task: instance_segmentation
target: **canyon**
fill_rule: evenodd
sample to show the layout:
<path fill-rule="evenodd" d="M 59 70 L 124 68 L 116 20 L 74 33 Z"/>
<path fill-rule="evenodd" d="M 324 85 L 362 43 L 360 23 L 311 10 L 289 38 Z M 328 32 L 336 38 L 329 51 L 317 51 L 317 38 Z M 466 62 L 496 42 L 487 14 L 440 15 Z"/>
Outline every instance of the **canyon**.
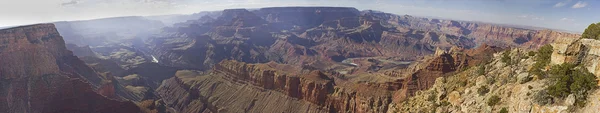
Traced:
<path fill-rule="evenodd" d="M 360 113 L 403 112 L 424 112 L 425 106 L 412 107 L 410 102 L 426 105 L 432 104 L 422 98 L 438 91 L 436 101 L 440 102 L 445 99 L 453 105 L 464 105 L 469 104 L 451 100 L 447 96 L 466 98 L 440 89 L 457 86 L 440 80 L 467 76 L 473 78 L 472 74 L 477 66 L 495 67 L 489 73 L 495 74 L 509 70 L 500 66 L 498 53 L 507 50 L 519 55 L 552 43 L 556 52 L 552 59 L 555 64 L 566 62 L 582 62 L 590 70 L 597 71 L 595 51 L 588 51 L 596 42 L 578 39 L 581 35 L 543 29 L 529 29 L 488 23 L 435 19 L 393 14 L 369 10 L 362 11 L 349 7 L 273 7 L 254 9 L 227 9 L 222 11 L 206 12 L 170 18 L 165 17 L 123 17 L 78 21 L 70 21 L 24 26 L 0 30 L 0 109 L 6 109 L 10 112 L 112 112 L 135 113 L 139 112 L 158 113 L 187 113 L 290 112 L 356 112 Z M 448 111 L 483 112 L 469 108 L 462 109 L 440 108 L 438 111 Z M 524 66 L 529 66 L 531 59 L 525 59 Z M 525 71 L 525 67 L 510 69 Z M 497 111 L 490 108 L 486 111 Z"/>
<path fill-rule="evenodd" d="M 65 42 L 56 29 L 53 24 L 40 24 L 36 25 L 22 26 L 0 30 L 0 39 L 2 43 L 0 46 L 0 81 L 1 85 L 0 94 L 0 106 L 1 112 L 8 112 L 12 113 L 21 112 L 39 113 L 56 112 L 107 112 L 124 113 L 139 112 L 139 108 L 133 103 L 128 101 L 110 98 L 105 95 L 99 95 L 106 89 L 98 88 L 104 84 L 101 76 L 97 74 L 80 60 L 70 51 L 66 49 Z"/>

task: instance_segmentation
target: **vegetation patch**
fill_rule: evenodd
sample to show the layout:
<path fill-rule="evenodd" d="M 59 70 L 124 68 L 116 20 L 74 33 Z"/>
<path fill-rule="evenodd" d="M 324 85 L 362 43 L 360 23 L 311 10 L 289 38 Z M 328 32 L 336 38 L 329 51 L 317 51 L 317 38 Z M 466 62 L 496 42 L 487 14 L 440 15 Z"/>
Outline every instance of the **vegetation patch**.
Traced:
<path fill-rule="evenodd" d="M 502 62 L 508 65 L 511 65 L 512 64 L 512 60 L 510 54 L 510 50 L 506 50 L 508 51 L 503 52 L 501 60 Z"/>
<path fill-rule="evenodd" d="M 582 38 L 591 39 L 596 39 L 596 40 L 600 39 L 600 23 L 592 23 L 592 24 L 588 26 L 582 35 Z"/>
<path fill-rule="evenodd" d="M 487 102 L 488 106 L 494 106 L 501 101 L 501 98 L 498 96 L 496 95 L 494 95 L 490 97 Z"/>
<path fill-rule="evenodd" d="M 486 86 L 483 86 L 479 87 L 477 91 L 480 96 L 484 95 L 489 92 L 489 90 Z"/>
<path fill-rule="evenodd" d="M 547 88 L 549 95 L 553 97 L 562 99 L 566 97 L 570 94 L 574 94 L 576 98 L 576 102 L 575 104 L 579 106 L 583 106 L 587 97 L 588 93 L 596 89 L 596 82 L 597 84 L 596 78 L 592 73 L 588 72 L 585 68 L 579 67 L 576 65 L 568 63 L 564 63 L 564 64 L 552 66 L 550 70 L 552 84 Z"/>
<path fill-rule="evenodd" d="M 545 67 L 550 63 L 550 59 L 553 51 L 553 47 L 550 45 L 544 45 L 539 49 L 537 53 L 535 52 L 530 52 L 527 54 L 532 55 L 536 55 L 535 59 L 535 63 L 534 63 L 532 68 L 529 71 L 529 73 L 538 77 L 538 79 L 542 79 L 545 78 L 546 73 L 543 71 L 544 67 Z"/>
<path fill-rule="evenodd" d="M 505 107 L 501 109 L 499 113 L 508 113 L 508 111 L 506 107 Z"/>
<path fill-rule="evenodd" d="M 486 69 L 485 65 L 481 64 L 483 65 L 479 65 L 478 68 L 477 72 L 478 74 L 479 75 L 484 75 L 486 71 Z"/>

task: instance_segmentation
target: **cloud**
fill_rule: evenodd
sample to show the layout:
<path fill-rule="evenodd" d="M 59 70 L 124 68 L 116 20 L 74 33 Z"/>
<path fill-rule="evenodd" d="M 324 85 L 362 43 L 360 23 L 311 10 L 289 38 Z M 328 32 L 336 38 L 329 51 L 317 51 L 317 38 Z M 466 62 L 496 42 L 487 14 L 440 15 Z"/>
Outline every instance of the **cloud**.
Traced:
<path fill-rule="evenodd" d="M 565 1 L 556 3 L 553 7 L 555 8 L 562 7 L 566 5 L 573 0 L 567 0 Z"/>
<path fill-rule="evenodd" d="M 541 17 L 533 15 L 522 15 L 520 16 L 517 17 L 523 19 L 540 20 L 545 20 L 545 18 L 543 17 Z"/>
<path fill-rule="evenodd" d="M 571 7 L 573 8 L 582 8 L 587 6 L 587 3 L 582 1 L 580 1 L 578 2 Z"/>
<path fill-rule="evenodd" d="M 574 22 L 576 20 L 568 18 L 567 18 L 564 18 L 560 19 L 560 21 L 569 22 Z"/>
<path fill-rule="evenodd" d="M 80 3 L 80 0 L 71 0 L 73 1 L 61 3 L 61 6 L 68 6 L 75 5 Z"/>

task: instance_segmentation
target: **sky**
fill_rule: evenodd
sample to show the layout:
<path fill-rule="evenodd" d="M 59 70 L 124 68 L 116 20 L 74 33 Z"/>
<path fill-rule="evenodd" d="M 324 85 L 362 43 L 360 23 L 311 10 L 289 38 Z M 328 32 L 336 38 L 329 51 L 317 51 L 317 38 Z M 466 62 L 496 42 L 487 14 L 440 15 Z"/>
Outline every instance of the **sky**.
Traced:
<path fill-rule="evenodd" d="M 253 8 L 270 7 L 293 6 L 319 6 L 354 7 L 360 10 L 376 10 L 401 15 L 409 15 L 459 20 L 476 21 L 504 24 L 522 25 L 564 30 L 576 32 L 582 32 L 589 24 L 600 22 L 600 1 L 596 0 L 0 0 L 0 27 L 21 25 L 60 21 L 85 20 L 111 17 L 128 16 L 144 16 L 174 14 L 190 14 L 202 11 L 214 11 L 233 8 Z"/>

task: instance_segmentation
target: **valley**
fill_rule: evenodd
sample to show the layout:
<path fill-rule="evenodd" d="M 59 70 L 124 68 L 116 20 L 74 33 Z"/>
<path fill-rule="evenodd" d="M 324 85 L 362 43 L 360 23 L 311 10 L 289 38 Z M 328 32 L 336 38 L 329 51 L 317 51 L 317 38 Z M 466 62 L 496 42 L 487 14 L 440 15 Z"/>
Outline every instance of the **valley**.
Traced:
<path fill-rule="evenodd" d="M 371 10 L 360 10 L 349 7 L 268 7 L 255 9 L 227 9 L 184 16 L 122 17 L 76 21 L 65 21 L 0 29 L 0 108 L 10 113 L 86 112 L 159 113 L 222 113 L 265 112 L 306 113 L 337 112 L 360 113 L 431 112 L 498 112 L 504 108 L 511 112 L 564 112 L 568 110 L 582 112 L 594 112 L 598 99 L 591 100 L 579 109 L 567 100 L 552 97 L 552 104 L 541 104 L 534 102 L 534 95 L 545 89 L 549 79 L 536 76 L 529 70 L 535 68 L 540 49 L 547 45 L 553 47 L 549 63 L 556 66 L 565 63 L 579 64 L 596 77 L 600 69 L 597 65 L 599 41 L 592 39 L 581 39 L 582 35 L 546 29 L 530 29 L 489 23 L 449 20 L 400 15 Z M 487 101 L 493 96 L 502 98 L 498 104 L 488 105 Z M 596 98 L 599 91 L 589 90 L 590 98 Z M 550 73 L 551 65 L 545 66 L 541 71 Z M 486 88 L 485 94 L 477 90 L 482 87 Z M 506 63 L 507 56 L 511 63 Z"/>

